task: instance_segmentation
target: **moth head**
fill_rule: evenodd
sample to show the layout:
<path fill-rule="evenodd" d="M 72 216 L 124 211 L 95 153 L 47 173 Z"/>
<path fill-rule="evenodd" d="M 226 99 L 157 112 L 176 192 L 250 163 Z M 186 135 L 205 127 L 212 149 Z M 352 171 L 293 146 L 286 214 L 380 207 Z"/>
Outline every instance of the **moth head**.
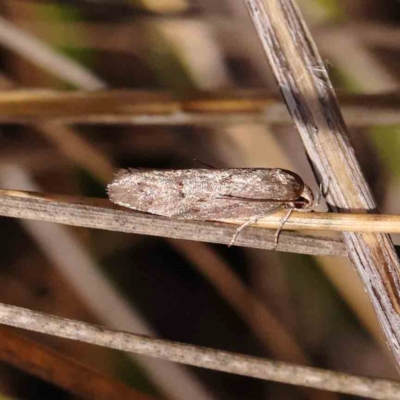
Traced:
<path fill-rule="evenodd" d="M 316 205 L 314 195 L 311 189 L 306 185 L 304 185 L 303 191 L 300 197 L 294 201 L 289 203 L 289 207 L 290 207 L 296 210 L 308 210 L 312 208 Z"/>

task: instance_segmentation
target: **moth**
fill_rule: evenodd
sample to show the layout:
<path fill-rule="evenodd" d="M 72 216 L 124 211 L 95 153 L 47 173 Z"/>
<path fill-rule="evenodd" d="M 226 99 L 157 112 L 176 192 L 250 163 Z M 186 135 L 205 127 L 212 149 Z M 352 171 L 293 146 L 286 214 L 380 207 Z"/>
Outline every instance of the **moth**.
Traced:
<path fill-rule="evenodd" d="M 276 241 L 283 224 L 289 217 L 292 210 L 303 211 L 310 211 L 315 205 L 314 195 L 312 191 L 296 173 L 284 169 L 252 168 L 230 168 L 226 169 L 134 169 L 120 170 L 108 187 L 108 196 L 112 202 L 135 210 L 171 218 L 191 220 L 212 220 L 236 218 L 248 218 L 247 222 L 238 228 L 231 242 L 233 244 L 238 234 L 245 226 L 255 222 L 260 218 L 279 209 L 287 209 L 288 211 L 275 237 Z"/>

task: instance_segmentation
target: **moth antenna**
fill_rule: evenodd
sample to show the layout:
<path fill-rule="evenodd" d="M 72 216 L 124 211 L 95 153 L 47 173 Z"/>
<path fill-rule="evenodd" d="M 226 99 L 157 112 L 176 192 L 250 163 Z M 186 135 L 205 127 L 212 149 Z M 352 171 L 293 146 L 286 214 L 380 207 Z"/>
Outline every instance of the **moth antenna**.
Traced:
<path fill-rule="evenodd" d="M 193 161 L 197 162 L 197 163 L 206 167 L 210 169 L 216 169 L 215 167 L 209 164 L 203 162 L 195 158 L 194 157 Z"/>
<path fill-rule="evenodd" d="M 264 202 L 283 203 L 288 203 L 288 201 L 286 200 L 268 199 L 262 198 L 264 199 L 250 198 L 246 197 L 242 197 L 230 195 L 228 195 L 220 194 L 215 197 L 218 199 L 224 199 L 241 201 L 254 202 Z"/>

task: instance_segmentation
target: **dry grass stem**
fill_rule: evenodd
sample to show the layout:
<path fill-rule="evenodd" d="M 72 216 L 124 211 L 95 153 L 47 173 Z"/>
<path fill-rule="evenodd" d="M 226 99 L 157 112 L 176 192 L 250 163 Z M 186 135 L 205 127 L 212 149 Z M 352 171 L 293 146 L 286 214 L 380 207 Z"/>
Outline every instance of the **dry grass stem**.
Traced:
<path fill-rule="evenodd" d="M 370 214 L 341 214 L 321 212 L 301 213 L 303 212 L 293 212 L 288 221 L 284 224 L 283 229 L 302 230 L 313 230 L 362 232 L 391 233 L 400 233 L 400 215 Z M 275 229 L 279 228 L 287 211 L 282 210 L 258 220 L 257 223 L 250 225 L 264 228 Z M 243 224 L 246 220 L 241 219 L 239 220 L 220 220 L 224 222 L 239 224 Z"/>
<path fill-rule="evenodd" d="M 325 189 L 329 188 L 327 199 L 332 209 L 337 211 L 376 210 L 376 206 L 348 140 L 346 128 L 325 66 L 297 7 L 292 0 L 246 0 L 247 4 L 271 66 L 287 105 L 305 146 L 313 167 Z M 367 290 L 398 366 L 400 366 L 400 265 L 389 235 L 369 233 L 359 234 L 347 232 L 343 236 L 349 257 L 355 266 Z"/>
<path fill-rule="evenodd" d="M 110 330 L 105 328 L 73 320 L 52 316 L 15 306 L 0 303 L 0 323 L 11 326 L 106 347 L 199 367 L 267 380 L 355 395 L 368 397 L 372 399 L 391 400 L 400 399 L 400 386 L 397 382 L 380 379 L 374 379 L 340 373 L 308 367 L 302 367 L 285 363 L 268 361 L 264 359 L 201 347 L 147 337 L 130 333 Z"/>
<path fill-rule="evenodd" d="M 148 235 L 215 243 L 229 244 L 237 228 L 217 222 L 182 221 L 168 219 L 148 214 L 123 209 L 115 206 L 107 200 L 103 199 L 75 197 L 69 196 L 51 196 L 32 192 L 8 190 L 0 190 L 0 215 L 18 218 L 25 218 L 83 227 L 108 230 L 120 232 L 144 234 Z M 310 236 L 301 236 L 297 234 L 282 232 L 277 250 L 316 255 L 345 256 L 344 248 L 340 240 L 329 238 Z M 274 241 L 275 231 L 271 231 L 249 228 L 245 233 L 237 238 L 236 244 L 241 246 L 265 249 L 275 249 Z"/>
<path fill-rule="evenodd" d="M 19 90 L 0 93 L 0 122 L 25 124 L 51 122 L 70 124 L 97 124 L 176 125 L 231 124 L 247 123 L 290 124 L 291 119 L 284 104 L 274 95 L 261 91 L 239 91 L 232 93 L 197 93 L 188 98 L 178 98 L 163 92 L 148 92 L 135 90 L 81 91 L 68 92 L 48 90 Z M 396 94 L 388 95 L 343 95 L 340 100 L 347 123 L 354 126 L 368 126 L 400 124 L 400 97 Z"/>
<path fill-rule="evenodd" d="M 148 219 L 161 220 L 172 223 L 182 221 L 182 220 L 163 218 L 150 214 L 138 212 L 117 206 L 105 199 L 101 198 L 43 194 L 35 192 L 0 189 L 0 214 L 6 216 L 16 217 L 19 211 L 21 218 L 37 219 L 52 222 L 57 222 L 76 226 L 91 227 L 100 229 L 113 230 L 112 225 L 108 226 L 99 221 L 95 221 L 92 225 L 87 225 L 83 218 L 80 225 L 79 220 L 75 220 L 73 209 L 85 208 L 88 212 L 107 211 L 121 219 L 120 213 L 128 221 L 130 217 L 137 218 L 141 216 Z M 339 214 L 323 212 L 311 212 L 307 213 L 294 211 L 284 225 L 282 229 L 301 230 L 320 230 L 340 232 L 346 231 L 361 232 L 400 233 L 400 215 L 374 214 Z M 287 210 L 281 210 L 261 218 L 257 222 L 250 225 L 263 228 L 276 229 L 280 227 L 283 219 L 287 214 Z M 218 221 L 241 226 L 247 220 L 243 219 L 222 219 Z M 125 223 L 125 229 L 116 229 L 117 231 L 134 232 Z M 51 215 L 57 207 L 62 214 L 58 215 Z M 30 206 L 26 211 L 21 210 L 22 205 Z M 195 221 L 184 221 L 189 224 Z M 209 224 L 201 222 L 200 224 Z"/>

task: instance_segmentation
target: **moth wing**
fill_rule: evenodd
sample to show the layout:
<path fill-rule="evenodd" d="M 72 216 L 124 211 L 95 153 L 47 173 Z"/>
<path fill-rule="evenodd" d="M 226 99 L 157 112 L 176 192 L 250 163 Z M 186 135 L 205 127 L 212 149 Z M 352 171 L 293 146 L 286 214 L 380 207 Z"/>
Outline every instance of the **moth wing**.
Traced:
<path fill-rule="evenodd" d="M 304 184 L 301 178 L 293 172 L 281 169 L 237 169 L 232 171 L 230 178 L 221 181 L 221 186 L 219 190 L 222 194 L 228 195 L 234 197 L 243 198 L 273 200 L 285 200 L 290 201 L 298 198 L 304 190 Z"/>
<path fill-rule="evenodd" d="M 211 220 L 219 219 L 242 218 L 250 218 L 256 216 L 262 216 L 267 215 L 281 208 L 282 208 L 282 203 L 273 201 L 263 202 L 252 202 L 219 198 L 216 198 L 205 201 L 194 201 L 189 204 L 186 204 L 186 208 L 176 212 L 173 216 L 180 219 Z"/>
<path fill-rule="evenodd" d="M 258 215 L 265 215 L 283 206 L 287 200 L 289 202 L 300 197 L 305 185 L 298 176 L 292 172 L 279 169 L 230 169 L 208 170 L 204 169 L 192 170 L 159 170 L 131 169 L 118 171 L 112 183 L 108 187 L 108 193 L 110 200 L 120 205 L 144 212 L 175 218 L 206 220 L 222 218 L 248 218 Z"/>
<path fill-rule="evenodd" d="M 171 170 L 128 169 L 118 171 L 113 181 L 108 185 L 107 190 L 110 200 L 119 205 L 139 211 L 170 217 L 179 212 L 184 210 L 184 198 L 181 187 L 177 182 L 177 176 L 179 176 L 179 172 Z"/>

